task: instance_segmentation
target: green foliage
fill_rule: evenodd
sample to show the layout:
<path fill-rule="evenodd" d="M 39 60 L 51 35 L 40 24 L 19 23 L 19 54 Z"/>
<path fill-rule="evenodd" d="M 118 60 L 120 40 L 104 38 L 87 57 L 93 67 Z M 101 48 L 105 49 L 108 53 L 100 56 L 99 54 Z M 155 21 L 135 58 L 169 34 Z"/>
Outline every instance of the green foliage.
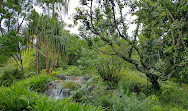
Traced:
<path fill-rule="evenodd" d="M 50 76 L 40 75 L 41 76 L 36 76 L 31 78 L 27 78 L 27 79 L 14 84 L 10 87 L 6 88 L 0 88 L 0 110 L 11 110 L 15 111 L 26 110 L 34 110 L 49 111 L 53 110 L 60 111 L 99 111 L 102 109 L 99 107 L 94 107 L 90 105 L 82 104 L 74 102 L 68 101 L 66 99 L 57 101 L 53 99 L 38 93 L 28 90 L 35 86 L 40 84 L 44 84 L 45 83 L 40 81 L 44 81 L 44 79 L 50 78 Z M 35 85 L 33 86 L 33 81 L 35 81 Z M 32 84 L 30 84 L 31 82 Z M 36 90 L 38 90 L 37 88 Z"/>
<path fill-rule="evenodd" d="M 88 93 L 88 95 L 84 97 L 88 97 L 84 99 L 86 100 L 84 101 L 94 104 L 96 106 L 101 106 L 105 109 L 108 110 L 112 109 L 113 99 L 112 101 L 113 93 L 116 91 L 110 90 L 106 90 L 109 88 L 107 88 L 105 83 L 103 81 L 99 80 L 100 78 L 95 78 L 98 79 L 98 81 L 97 85 L 95 85 L 92 91 Z"/>
<path fill-rule="evenodd" d="M 159 97 L 159 99 L 163 104 L 167 104 L 172 106 L 174 107 L 178 106 L 176 107 L 181 106 L 183 108 L 187 109 L 188 107 L 188 97 L 187 90 L 185 90 L 187 87 L 183 85 L 184 86 L 181 86 L 185 88 L 179 88 L 176 83 L 170 82 L 172 81 L 166 81 L 168 82 L 161 84 L 163 85 L 161 91 L 161 92 L 158 97 Z"/>
<path fill-rule="evenodd" d="M 162 107 L 159 105 L 154 105 L 151 109 L 151 111 L 163 111 Z"/>
<path fill-rule="evenodd" d="M 23 1 L 15 0 L 11 0 L 7 1 L 3 0 L 0 4 L 1 9 L 0 12 L 1 18 L 0 22 L 1 27 L 0 28 L 1 32 L 1 36 L 0 45 L 1 43 L 0 50 L 0 65 L 1 65 L 7 61 L 9 57 L 15 56 L 15 54 L 18 59 L 19 57 L 18 61 L 22 60 L 21 59 L 21 49 L 23 49 L 25 44 L 23 42 L 23 37 L 20 30 L 22 29 L 23 21 L 24 21 L 26 16 L 28 13 L 32 8 L 32 1 L 28 0 L 21 0 Z M 3 28 L 2 26 L 3 24 Z"/>
<path fill-rule="evenodd" d="M 68 85 L 69 85 L 71 90 L 75 90 L 81 88 L 82 86 L 82 84 L 78 84 L 78 83 L 71 81 L 73 82 L 69 81 L 71 82 L 67 81 L 66 81 Z"/>
<path fill-rule="evenodd" d="M 148 80 L 147 82 L 147 78 L 144 75 L 137 71 L 132 71 L 128 69 L 129 70 L 127 70 L 123 72 L 122 71 L 122 76 L 120 81 L 118 85 L 121 90 L 125 90 L 123 91 L 128 94 L 129 92 L 129 94 L 135 91 L 135 92 L 148 94 L 151 93 L 152 87 L 151 83 Z"/>
<path fill-rule="evenodd" d="M 69 38 L 68 42 L 66 46 L 67 52 L 68 53 L 68 57 L 67 64 L 70 65 L 79 65 L 78 61 L 82 56 L 83 58 L 83 50 L 85 46 L 86 48 L 86 42 L 85 40 L 81 40 L 81 39 L 80 37 L 75 35 L 71 35 Z"/>
<path fill-rule="evenodd" d="M 95 96 L 94 97 L 95 99 L 93 101 L 95 105 L 99 106 L 99 105 L 105 108 L 105 109 L 109 109 L 109 111 L 112 107 L 113 103 L 112 96 L 113 98 L 112 94 L 113 96 L 113 91 L 114 90 L 110 91 L 103 90 L 102 89 L 97 91 Z"/>
<path fill-rule="evenodd" d="M 83 69 L 82 71 L 79 67 L 75 66 L 71 66 L 67 67 L 67 69 L 60 68 L 56 68 L 55 70 L 57 73 L 58 74 L 63 74 L 67 76 L 79 76 L 83 74 Z"/>
<path fill-rule="evenodd" d="M 121 76 L 120 73 L 123 66 L 123 62 L 121 61 L 120 60 L 118 57 L 114 56 L 106 56 L 108 57 L 102 56 L 104 57 L 98 57 L 96 61 L 95 62 L 95 69 L 99 75 L 109 86 L 109 87 L 116 86 L 119 81 Z"/>
<path fill-rule="evenodd" d="M 101 110 L 100 106 L 107 110 L 120 111 L 175 111 L 188 109 L 188 76 L 188 50 L 188 40 L 187 36 L 188 22 L 188 4 L 186 0 L 182 0 L 173 3 L 172 0 L 143 0 L 128 2 L 125 0 L 99 0 L 94 2 L 91 0 L 81 0 L 82 5 L 88 5 L 89 8 L 82 7 L 76 9 L 77 13 L 74 17 L 75 22 L 80 21 L 84 24 L 80 28 L 80 35 L 85 41 L 78 36 L 72 35 L 67 31 L 63 29 L 65 23 L 55 14 L 61 5 L 67 7 L 68 0 L 37 0 L 35 5 L 41 5 L 46 10 L 48 10 L 48 14 L 45 12 L 40 15 L 35 11 L 31 12 L 33 2 L 29 0 L 1 0 L 0 5 L 0 12 L 1 16 L 0 25 L 0 66 L 5 66 L 0 69 L 0 100 L 0 110 L 11 110 L 16 111 L 25 110 L 39 110 L 44 111 L 48 110 L 77 111 L 92 111 Z M 70 88 L 72 97 L 61 100 L 56 100 L 40 93 L 45 93 L 47 83 L 53 80 L 59 74 L 70 76 L 86 76 L 83 74 L 91 74 L 93 77 L 84 84 L 80 84 L 68 81 L 62 83 L 59 87 Z M 130 14 L 138 16 L 135 20 L 130 22 L 138 25 L 130 36 L 128 29 L 129 24 L 125 18 Z M 26 49 L 26 43 L 41 51 L 40 54 L 33 49 Z M 157 84 L 155 88 L 160 90 L 152 94 L 152 84 L 154 85 Z M 171 81 L 162 82 L 158 80 L 162 78 L 167 80 L 172 75 Z M 46 70 L 52 72 L 51 76 L 44 75 Z M 100 52 L 106 53 L 117 56 L 106 56 Z M 17 69 L 19 67 L 24 69 L 25 74 Z M 42 75 L 35 76 L 38 71 L 41 70 Z M 124 11 L 128 7 L 132 9 L 128 12 Z M 23 28 L 23 22 L 27 23 Z M 76 101 L 72 102 L 70 98 Z M 127 61 L 127 63 L 121 61 Z M 57 68 L 53 71 L 56 66 Z M 177 82 L 178 84 L 172 82 Z"/>
<path fill-rule="evenodd" d="M 0 78 L 0 86 L 4 86 L 8 87 L 9 86 L 14 82 L 18 80 L 20 80 L 24 78 L 24 73 L 21 71 L 17 69 L 8 69 L 6 70 L 2 73 L 2 74 Z"/>
<path fill-rule="evenodd" d="M 28 78 L 25 79 L 14 83 L 12 86 L 16 86 L 23 87 L 27 88 L 33 91 L 40 92 L 44 92 L 46 89 L 46 83 L 52 81 L 52 77 L 48 75 L 49 76 L 47 76 L 43 74 L 44 75 L 39 75 Z"/>
<path fill-rule="evenodd" d="M 11 69 L 15 69 L 18 68 L 18 67 L 15 60 L 12 58 L 8 58 L 8 60 L 3 66 L 2 68 L 1 66 L 1 75 L 5 70 L 9 70 L 11 67 Z"/>
<path fill-rule="evenodd" d="M 75 100 L 79 102 L 81 101 L 85 103 L 89 103 L 87 102 L 91 103 L 92 99 L 91 101 L 92 98 L 91 97 L 93 94 L 90 92 L 93 90 L 94 86 L 94 81 L 96 78 L 97 77 L 93 77 L 91 78 L 84 84 L 80 84 L 73 82 L 68 82 L 69 85 L 70 83 L 71 89 L 70 87 L 71 91 L 71 95 L 74 101 Z"/>
<path fill-rule="evenodd" d="M 100 1 L 101 0 L 94 2 L 89 0 L 85 0 L 81 2 L 83 7 L 81 6 L 76 9 L 77 12 L 74 17 L 75 22 L 81 22 L 82 24 L 80 27 L 80 35 L 90 44 L 97 50 L 106 54 L 112 55 L 116 55 L 128 62 L 134 65 L 139 71 L 144 73 L 148 79 L 152 83 L 154 90 L 160 90 L 160 85 L 158 79 L 166 80 L 170 78 L 177 71 L 178 67 L 185 67 L 188 63 L 186 58 L 188 50 L 187 49 L 187 17 L 188 19 L 187 7 L 188 5 L 186 0 L 182 0 L 177 2 L 178 3 L 173 3 L 172 0 L 153 0 L 146 0 L 123 1 L 120 0 L 116 1 L 112 0 Z M 128 23 L 126 18 L 130 16 L 128 15 L 131 14 L 137 16 L 135 20 Z M 136 28 L 132 31 L 134 33 L 130 34 L 129 28 L 131 24 L 136 24 Z M 110 52 L 105 50 L 101 50 L 104 44 L 108 46 L 111 50 Z M 84 7 L 87 3 L 91 5 L 89 9 Z M 101 43 L 97 42 L 94 38 L 100 39 Z M 129 9 L 130 7 L 130 11 L 127 12 L 123 10 Z"/>
<path fill-rule="evenodd" d="M 134 93 L 129 96 L 125 95 L 127 94 L 119 93 L 118 93 L 114 96 L 113 101 L 113 110 L 116 111 L 152 111 L 151 109 L 155 109 L 154 107 L 156 107 L 155 105 L 159 103 L 159 102 L 156 96 L 153 95 L 148 97 L 141 100 L 139 100 L 137 96 Z M 159 107 L 157 108 L 156 109 L 160 109 L 161 106 L 157 106 Z M 156 110 L 152 110 L 154 111 Z"/>
<path fill-rule="evenodd" d="M 9 33 L 1 37 L 0 42 L 1 46 L 0 47 L 0 65 L 1 65 L 9 60 L 7 59 L 12 56 L 18 52 L 19 48 L 19 42 L 22 42 L 20 37 L 15 34 L 17 33 L 13 30 L 12 29 Z"/>
<path fill-rule="evenodd" d="M 188 83 L 188 65 L 182 68 L 178 68 L 177 71 L 176 75 L 175 76 L 177 79 L 176 83 L 177 82 L 181 83 L 179 84 L 184 83 Z M 188 57 L 187 56 L 187 58 L 188 58 Z"/>
<path fill-rule="evenodd" d="M 172 0 L 164 0 L 162 1 L 141 1 L 135 2 L 134 6 L 135 5 L 142 7 L 142 9 L 138 11 L 136 11 L 135 15 L 139 16 L 139 18 L 144 25 L 140 35 L 139 37 L 139 41 L 141 48 L 141 50 L 145 59 L 144 61 L 145 61 L 146 66 L 150 68 L 150 72 L 155 73 L 153 74 L 164 76 L 165 74 L 167 75 L 171 72 L 175 72 L 172 76 L 176 77 L 179 79 L 181 75 L 186 75 L 185 70 L 181 70 L 186 68 L 187 64 L 186 55 L 187 57 L 187 47 L 186 43 L 187 39 L 187 14 L 188 16 L 187 9 L 188 11 L 187 5 L 188 7 L 187 1 L 184 0 L 176 2 L 173 3 Z M 174 64 L 185 64 L 184 66 L 180 67 L 172 67 L 176 65 Z M 178 41 L 181 39 L 182 42 Z M 178 42 L 173 42 L 176 41 Z"/>
<path fill-rule="evenodd" d="M 34 76 L 36 77 L 32 78 L 32 81 L 31 79 L 29 83 L 28 83 L 31 90 L 33 90 L 39 92 L 45 92 L 46 90 L 46 83 L 51 81 L 53 79 L 51 77 L 45 76 Z"/>
<path fill-rule="evenodd" d="M 26 49 L 22 52 L 22 58 L 24 69 L 24 71 L 25 73 L 34 72 L 36 67 L 35 58 L 35 50 L 30 48 Z"/>
<path fill-rule="evenodd" d="M 94 74 L 93 73 L 95 74 L 95 68 L 94 70 L 95 61 L 97 58 L 97 52 L 95 50 L 88 48 L 90 47 L 84 47 L 86 48 L 82 48 L 81 55 L 82 55 L 77 61 L 79 65 L 80 68 L 83 69 L 84 73 Z"/>

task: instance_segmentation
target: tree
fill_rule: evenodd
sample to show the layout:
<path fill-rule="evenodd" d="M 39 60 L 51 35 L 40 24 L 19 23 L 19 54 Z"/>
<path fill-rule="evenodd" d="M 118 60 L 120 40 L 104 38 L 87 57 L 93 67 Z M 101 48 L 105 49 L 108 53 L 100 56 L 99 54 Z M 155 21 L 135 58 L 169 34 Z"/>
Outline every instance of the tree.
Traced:
<path fill-rule="evenodd" d="M 36 50 L 36 70 L 37 74 L 40 74 L 40 54 L 44 56 L 46 61 L 46 72 L 47 74 L 52 73 L 54 67 L 57 62 L 57 60 L 58 58 L 60 62 L 61 55 L 63 50 L 62 49 L 64 46 L 65 40 L 66 42 L 67 33 L 63 33 L 66 32 L 62 30 L 64 24 L 63 23 L 60 18 L 59 22 L 58 19 L 57 13 L 55 16 L 55 11 L 58 11 L 55 9 L 59 9 L 59 10 L 63 7 L 65 7 L 65 13 L 67 13 L 68 9 L 68 1 L 66 0 L 65 1 L 59 0 L 52 0 L 48 1 L 44 0 L 39 0 L 35 3 L 38 5 L 40 5 L 46 10 L 48 10 L 48 14 L 40 16 L 39 15 L 37 12 L 33 11 L 29 18 L 30 22 L 29 27 L 29 35 L 31 36 L 33 36 L 26 39 L 30 41 L 30 39 L 36 39 L 36 45 L 31 42 L 29 42 Z M 42 42 L 45 50 L 45 53 L 42 52 L 40 48 L 41 48 L 41 44 Z M 49 13 L 51 9 L 52 10 L 52 17 L 51 14 Z M 59 8 L 55 8 L 56 5 Z"/>
<path fill-rule="evenodd" d="M 13 57 L 16 61 L 19 67 L 22 69 L 22 65 L 21 67 L 20 65 L 15 57 L 16 53 L 17 54 L 19 50 L 19 43 L 22 42 L 22 41 L 19 36 L 17 36 L 15 31 L 13 30 L 12 30 L 7 34 L 3 35 L 0 40 L 0 45 L 1 43 L 0 50 L 0 54 L 1 52 L 0 57 L 0 65 L 3 65 L 3 63 L 7 62 L 7 61 L 9 57 Z"/>
<path fill-rule="evenodd" d="M 51 74 L 56 63 L 60 60 L 65 48 L 64 49 L 66 42 L 67 38 L 69 35 L 70 34 L 63 30 L 63 25 L 64 25 L 62 21 L 58 21 L 58 19 L 56 18 L 50 18 L 49 16 L 45 15 L 39 16 L 37 12 L 33 11 L 29 19 L 30 22 L 27 30 L 26 37 L 27 35 L 28 44 L 29 44 L 36 49 L 36 53 L 37 52 L 44 56 L 46 61 L 46 72 L 47 74 Z M 37 43 L 34 43 L 30 41 L 34 39 L 38 40 L 37 41 Z M 40 66 L 39 65 L 35 68 L 40 70 Z M 43 50 L 42 51 L 42 46 L 45 49 Z M 43 52 L 44 50 L 44 54 Z M 39 46 L 41 47 L 38 47 Z M 39 60 L 38 61 L 39 63 Z"/>
<path fill-rule="evenodd" d="M 180 26 L 184 26 L 182 19 L 173 18 L 178 15 L 173 9 L 174 17 L 171 12 L 171 8 L 167 9 L 173 4 L 172 1 L 159 1 L 141 0 L 138 2 L 133 3 L 122 0 L 107 0 L 103 1 L 101 0 L 97 1 L 89 0 L 81 0 L 82 5 L 86 7 L 77 8 L 77 13 L 74 17 L 75 21 L 79 21 L 83 24 L 80 28 L 80 35 L 88 41 L 95 49 L 99 50 L 98 46 L 95 43 L 92 38 L 97 37 L 101 39 L 104 43 L 110 46 L 113 51 L 110 53 L 101 50 L 99 51 L 109 55 L 116 55 L 128 62 L 134 65 L 141 72 L 143 72 L 152 84 L 154 89 L 159 90 L 160 88 L 159 79 L 166 80 L 176 71 L 177 67 L 184 67 L 187 63 L 187 46 L 182 47 L 184 48 L 183 52 L 179 51 L 181 44 L 185 45 L 185 41 L 182 37 L 186 36 L 181 29 Z M 127 31 L 129 23 L 128 25 L 125 15 L 129 14 L 124 10 L 130 10 L 130 14 L 134 14 L 138 17 L 135 21 L 136 25 L 133 36 L 128 35 Z M 180 10 L 183 19 L 187 18 L 183 14 L 187 11 L 187 2 L 179 3 L 176 8 L 179 8 L 176 10 Z M 170 60 L 165 59 L 166 57 L 162 55 L 168 50 L 169 44 L 172 44 L 170 53 L 173 54 Z M 172 34 L 173 30 L 170 26 L 171 23 L 176 30 L 177 34 Z M 176 36 L 176 42 L 177 43 L 172 43 L 175 39 L 173 36 Z M 172 59 L 174 63 L 168 64 Z"/>
<path fill-rule="evenodd" d="M 14 59 L 23 71 L 23 67 L 21 51 L 22 51 L 23 47 L 24 44 L 22 40 L 23 36 L 21 35 L 22 31 L 21 28 L 22 30 L 23 23 L 25 19 L 27 14 L 26 12 L 29 12 L 33 6 L 29 4 L 32 2 L 29 0 L 21 0 L 23 1 L 17 0 L 5 0 L 0 2 L 0 6 L 2 7 L 0 11 L 1 16 L 0 21 L 1 40 L 0 42 L 1 46 L 0 49 L 2 53 L 1 54 L 1 58 L 6 58 L 13 57 Z M 3 61 L 1 62 L 5 62 L 7 61 Z M 20 20 L 21 18 L 21 22 Z"/>
<path fill-rule="evenodd" d="M 51 16 L 50 14 L 50 10 L 52 10 L 52 18 L 53 18 L 57 15 L 61 15 L 63 10 L 64 14 L 67 14 L 68 12 L 68 8 L 69 0 L 37 0 L 38 4 L 44 8 L 44 10 L 48 10 L 48 15 Z M 55 14 L 56 13 L 58 14 Z"/>

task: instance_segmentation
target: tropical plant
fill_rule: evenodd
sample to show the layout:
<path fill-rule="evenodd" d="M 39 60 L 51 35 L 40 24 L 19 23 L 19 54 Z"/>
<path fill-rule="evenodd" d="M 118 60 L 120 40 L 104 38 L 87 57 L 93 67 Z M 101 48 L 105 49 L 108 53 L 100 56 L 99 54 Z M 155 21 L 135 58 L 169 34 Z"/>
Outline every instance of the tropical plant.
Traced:
<path fill-rule="evenodd" d="M 2 74 L 0 78 L 0 86 L 4 86 L 8 87 L 9 86 L 14 82 L 19 80 L 24 79 L 24 73 L 21 71 L 17 69 L 7 69 L 9 70 L 5 70 Z"/>
<path fill-rule="evenodd" d="M 62 21 L 58 21 L 57 18 L 52 18 L 52 19 L 48 16 L 47 15 L 43 16 L 38 16 L 40 15 L 36 12 L 34 10 L 29 18 L 30 22 L 30 23 L 29 27 L 26 32 L 27 39 L 28 43 L 29 44 L 34 48 L 36 49 L 36 64 L 38 65 L 37 68 L 38 74 L 39 72 L 40 67 L 39 64 L 40 64 L 39 53 L 45 57 L 46 63 L 46 73 L 49 74 L 49 73 L 51 74 L 56 63 L 57 64 L 60 60 L 61 62 L 61 56 L 65 56 L 63 55 L 66 54 L 65 49 L 65 45 L 69 35 L 69 33 L 61 28 L 63 28 L 63 23 Z M 30 41 L 34 39 L 37 39 L 37 44 L 32 43 L 32 42 Z M 43 47 L 45 52 L 44 54 L 41 48 L 42 47 Z M 38 38 L 34 38 L 35 35 Z M 37 22 L 37 26 L 36 24 Z"/>

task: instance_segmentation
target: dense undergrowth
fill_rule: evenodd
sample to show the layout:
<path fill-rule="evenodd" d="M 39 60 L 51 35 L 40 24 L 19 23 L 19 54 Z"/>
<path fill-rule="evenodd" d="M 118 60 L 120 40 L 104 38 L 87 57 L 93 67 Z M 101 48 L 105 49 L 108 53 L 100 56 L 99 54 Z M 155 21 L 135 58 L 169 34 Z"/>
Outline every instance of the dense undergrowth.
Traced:
<path fill-rule="evenodd" d="M 83 103 L 90 103 L 96 106 L 101 106 L 105 108 L 107 109 L 105 110 L 120 111 L 186 111 L 188 108 L 187 102 L 188 98 L 188 95 L 186 90 L 187 86 L 183 85 L 182 88 L 178 86 L 177 85 L 176 83 L 169 81 L 165 82 L 160 82 L 161 86 L 161 90 L 160 91 L 156 91 L 152 89 L 152 85 L 151 84 L 143 75 L 136 71 L 132 71 L 128 70 L 121 75 L 121 78 L 118 84 L 117 88 L 114 89 L 114 86 L 112 89 L 108 88 L 108 84 L 101 80 L 103 79 L 98 79 L 97 83 L 95 80 L 95 82 L 96 86 L 94 90 L 89 93 L 83 91 L 85 90 L 78 90 L 77 94 L 78 93 L 82 93 L 83 95 L 81 99 Z M 91 100 L 90 97 L 94 97 Z"/>
<path fill-rule="evenodd" d="M 77 84 L 73 83 L 70 84 L 72 88 L 71 96 L 62 100 L 56 100 L 43 93 L 46 91 L 46 83 L 57 79 L 55 76 L 60 73 L 65 75 L 71 76 L 85 75 L 78 67 L 71 67 L 65 70 L 61 69 L 62 70 L 58 69 L 50 75 L 46 75 L 44 74 L 30 77 L 26 77 L 19 79 L 15 79 L 14 74 L 12 78 L 8 78 L 4 81 L 10 84 L 6 85 L 7 84 L 1 84 L 0 93 L 0 110 L 11 110 L 15 111 L 26 110 L 39 110 L 44 111 L 48 110 L 77 111 L 94 111 L 98 110 L 115 111 L 186 111 L 188 108 L 188 103 L 187 84 L 183 84 L 180 86 L 173 82 L 172 81 L 160 82 L 161 86 L 161 91 L 156 91 L 152 89 L 152 85 L 146 78 L 143 74 L 135 70 L 128 68 L 122 70 L 119 75 L 119 79 L 116 85 L 115 83 L 110 81 L 105 81 L 100 75 L 93 75 L 93 77 L 89 79 L 84 87 L 77 87 Z M 3 74 L 7 74 L 17 70 L 11 70 L 3 72 Z M 89 86 L 94 88 L 88 92 Z M 1 75 L 1 79 L 2 78 L 6 75 Z M 17 74 L 20 74 L 19 71 L 17 71 Z"/>
<path fill-rule="evenodd" d="M 93 111 L 100 110 L 100 108 L 94 107 L 88 104 L 82 104 L 65 100 L 54 100 L 53 98 L 49 98 L 49 97 L 37 92 L 39 92 L 44 91 L 46 83 L 52 80 L 52 78 L 51 76 L 41 75 L 39 76 L 35 76 L 31 78 L 28 78 L 12 84 L 10 87 L 1 87 L 0 90 L 0 110 L 8 111 L 6 110 L 19 111 L 23 110 L 25 111 L 29 110 L 40 111 Z"/>

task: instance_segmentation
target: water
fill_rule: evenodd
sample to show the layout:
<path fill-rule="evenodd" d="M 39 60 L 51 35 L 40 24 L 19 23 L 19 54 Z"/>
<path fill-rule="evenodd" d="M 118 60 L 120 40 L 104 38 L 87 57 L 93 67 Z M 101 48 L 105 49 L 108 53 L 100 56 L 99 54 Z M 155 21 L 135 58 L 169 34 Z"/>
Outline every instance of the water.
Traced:
<path fill-rule="evenodd" d="M 46 91 L 47 95 L 56 99 L 56 100 L 66 98 L 64 97 L 69 97 L 70 95 L 70 91 L 72 91 L 68 88 L 67 88 L 65 80 L 66 81 L 72 81 L 77 83 L 80 84 L 84 85 L 85 83 L 89 78 L 82 77 L 78 77 L 66 76 L 59 75 L 59 78 L 62 80 L 51 81 L 53 82 L 48 83 L 46 87 Z"/>

